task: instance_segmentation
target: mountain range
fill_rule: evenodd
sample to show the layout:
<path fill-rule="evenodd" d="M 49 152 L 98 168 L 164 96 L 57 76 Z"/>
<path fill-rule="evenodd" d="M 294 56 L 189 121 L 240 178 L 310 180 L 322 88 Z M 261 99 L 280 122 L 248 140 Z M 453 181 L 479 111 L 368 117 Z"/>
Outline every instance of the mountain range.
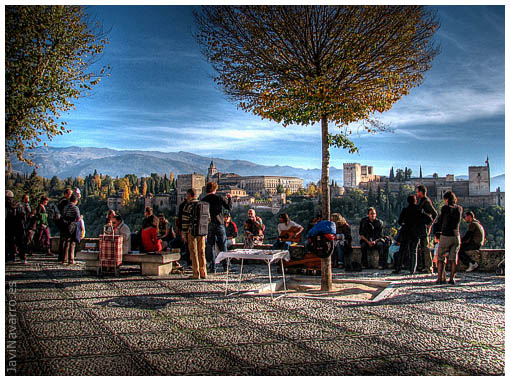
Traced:
<path fill-rule="evenodd" d="M 140 177 L 150 176 L 151 173 L 166 174 L 173 172 L 174 176 L 194 172 L 206 174 L 212 159 L 218 171 L 225 173 L 233 172 L 243 176 L 264 175 L 289 176 L 302 178 L 305 184 L 318 181 L 321 176 L 321 169 L 305 169 L 288 166 L 266 166 L 243 160 L 234 160 L 206 157 L 186 152 L 168 152 L 133 150 L 116 150 L 105 148 L 83 147 L 38 147 L 30 151 L 33 156 L 31 159 L 38 165 L 37 171 L 38 175 L 48 178 L 55 176 L 61 179 L 69 177 L 83 177 L 96 172 L 114 177 L 122 177 L 127 174 L 134 174 Z M 330 171 L 330 178 L 336 181 L 339 185 L 343 185 L 343 170 L 331 166 Z M 13 158 L 13 170 L 25 173 L 31 173 L 33 168 Z"/>
<path fill-rule="evenodd" d="M 219 158 L 206 157 L 187 152 L 168 152 L 133 150 L 115 150 L 106 148 L 84 147 L 38 147 L 30 151 L 33 156 L 32 160 L 38 165 L 37 172 L 40 176 L 48 178 L 55 176 L 61 179 L 69 177 L 83 177 L 96 172 L 114 177 L 122 177 L 127 174 L 134 174 L 140 177 L 150 176 L 151 173 L 166 174 L 173 172 L 174 176 L 194 172 L 206 174 L 212 159 L 219 172 L 227 173 L 232 172 L 243 176 L 264 175 L 289 176 L 301 178 L 305 184 L 319 181 L 321 174 L 321 169 L 305 169 L 288 166 L 266 166 L 243 160 L 230 160 Z M 505 173 L 491 178 L 491 191 L 495 191 L 498 186 L 505 191 Z M 343 170 L 331 166 L 330 171 L 330 178 L 336 181 L 339 185 L 343 185 Z M 31 173 L 33 168 L 13 158 L 13 170 L 25 173 Z M 459 175 L 455 177 L 460 180 L 466 180 L 469 176 Z"/>

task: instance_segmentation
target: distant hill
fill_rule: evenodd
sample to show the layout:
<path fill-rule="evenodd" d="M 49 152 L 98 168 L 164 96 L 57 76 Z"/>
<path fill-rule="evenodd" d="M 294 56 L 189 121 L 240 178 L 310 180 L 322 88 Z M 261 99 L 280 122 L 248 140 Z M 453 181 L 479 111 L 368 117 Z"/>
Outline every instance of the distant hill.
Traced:
<path fill-rule="evenodd" d="M 257 175 L 266 175 L 289 176 L 302 178 L 305 184 L 319 181 L 321 174 L 321 169 L 304 169 L 287 166 L 266 166 L 243 160 L 231 160 L 206 157 L 186 152 L 168 152 L 133 150 L 116 150 L 104 148 L 84 147 L 67 147 L 63 148 L 51 147 L 39 147 L 31 151 L 33 155 L 32 159 L 39 167 L 36 172 L 41 176 L 48 178 L 55 176 L 59 178 L 74 177 L 78 176 L 83 177 L 93 173 L 94 171 L 114 177 L 122 177 L 127 174 L 134 174 L 138 176 L 148 176 L 152 173 L 165 174 L 172 172 L 176 175 L 196 172 L 206 174 L 212 158 L 218 171 L 226 173 L 231 172 L 244 176 Z M 343 170 L 331 166 L 330 171 L 330 177 L 340 185 L 343 185 Z M 13 159 L 13 170 L 28 173 L 32 172 L 34 168 Z"/>

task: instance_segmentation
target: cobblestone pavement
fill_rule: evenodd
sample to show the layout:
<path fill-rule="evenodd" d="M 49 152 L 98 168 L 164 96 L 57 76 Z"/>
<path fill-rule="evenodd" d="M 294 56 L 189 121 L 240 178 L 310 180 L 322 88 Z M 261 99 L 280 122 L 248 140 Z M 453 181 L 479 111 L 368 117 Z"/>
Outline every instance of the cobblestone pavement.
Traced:
<path fill-rule="evenodd" d="M 484 273 L 460 273 L 456 285 L 436 285 L 432 276 L 392 275 L 389 270 L 346 274 L 341 270 L 335 270 L 334 278 L 388 279 L 394 283 L 388 296 L 376 302 L 361 302 L 283 297 L 273 301 L 267 296 L 224 296 L 225 274 L 216 274 L 209 279 L 197 281 L 177 274 L 162 278 L 141 276 L 135 267 L 124 269 L 119 277 L 109 276 L 98 277 L 84 271 L 84 264 L 61 266 L 53 257 L 29 257 L 29 264 L 7 263 L 6 271 L 6 375 L 31 375 L 503 375 L 505 362 L 505 285 L 503 277 Z M 245 266 L 247 273 L 241 290 L 252 290 L 266 285 L 267 268 L 262 265 Z"/>

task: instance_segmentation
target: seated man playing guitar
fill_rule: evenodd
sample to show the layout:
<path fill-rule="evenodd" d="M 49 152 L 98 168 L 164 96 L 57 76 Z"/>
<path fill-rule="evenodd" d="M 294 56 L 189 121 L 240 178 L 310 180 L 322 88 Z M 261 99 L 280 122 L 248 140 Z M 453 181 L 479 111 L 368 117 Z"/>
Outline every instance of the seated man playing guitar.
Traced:
<path fill-rule="evenodd" d="M 279 250 L 288 250 L 290 246 L 293 242 L 299 243 L 301 238 L 301 234 L 303 231 L 303 227 L 295 222 L 290 220 L 289 216 L 285 213 L 279 215 L 278 233 L 278 237 L 277 241 L 273 245 L 272 249 Z"/>

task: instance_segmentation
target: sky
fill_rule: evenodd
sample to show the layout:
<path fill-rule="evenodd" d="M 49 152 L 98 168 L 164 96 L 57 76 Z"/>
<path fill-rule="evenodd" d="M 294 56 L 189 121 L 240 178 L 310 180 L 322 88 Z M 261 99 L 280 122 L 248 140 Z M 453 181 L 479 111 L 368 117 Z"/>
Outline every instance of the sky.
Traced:
<path fill-rule="evenodd" d="M 111 75 L 94 88 L 91 96 L 76 101 L 76 109 L 63 116 L 72 132 L 55 138 L 48 145 L 56 147 L 72 146 L 151 150 L 169 152 L 186 151 L 205 156 L 227 159 L 242 159 L 265 165 L 288 165 L 304 168 L 321 168 L 320 126 L 290 126 L 286 128 L 243 111 L 227 99 L 213 81 L 214 72 L 202 55 L 193 37 L 194 23 L 191 6 L 125 6 L 90 6 L 89 13 L 102 22 L 111 40 L 98 64 L 112 66 Z M 364 165 L 372 165 L 376 174 L 388 175 L 391 167 L 400 168 L 409 167 L 417 175 L 421 164 L 424 176 L 437 173 L 441 176 L 448 174 L 467 175 L 469 165 L 483 165 L 489 156 L 492 177 L 505 172 L 505 25 L 504 6 L 431 6 L 437 13 L 441 26 L 434 36 L 442 51 L 434 60 L 421 85 L 397 102 L 391 110 L 375 116 L 394 131 L 371 135 L 355 132 L 352 139 L 359 149 L 359 154 L 350 154 L 344 150 L 331 148 L 331 166 L 342 168 L 344 162 L 358 162 Z"/>

